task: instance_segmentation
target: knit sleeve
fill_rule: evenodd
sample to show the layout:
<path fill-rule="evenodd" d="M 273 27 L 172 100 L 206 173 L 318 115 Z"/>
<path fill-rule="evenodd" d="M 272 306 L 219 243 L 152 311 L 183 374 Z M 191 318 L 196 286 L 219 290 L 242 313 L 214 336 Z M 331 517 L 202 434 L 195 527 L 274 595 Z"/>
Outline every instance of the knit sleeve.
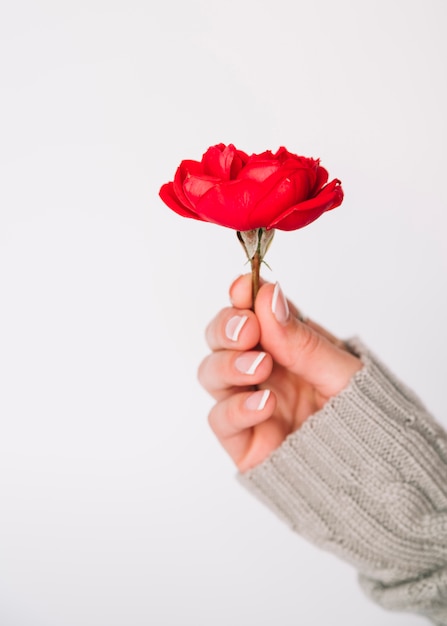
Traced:
<path fill-rule="evenodd" d="M 399 381 L 357 341 L 351 341 L 351 347 L 362 359 L 364 366 L 352 379 L 349 386 L 311 417 L 260 465 L 240 476 L 240 480 L 296 531 L 315 544 L 336 554 L 357 567 L 362 588 L 374 600 L 386 608 L 417 613 L 429 617 L 435 624 L 447 626 L 447 435 L 428 413 L 417 397 Z"/>

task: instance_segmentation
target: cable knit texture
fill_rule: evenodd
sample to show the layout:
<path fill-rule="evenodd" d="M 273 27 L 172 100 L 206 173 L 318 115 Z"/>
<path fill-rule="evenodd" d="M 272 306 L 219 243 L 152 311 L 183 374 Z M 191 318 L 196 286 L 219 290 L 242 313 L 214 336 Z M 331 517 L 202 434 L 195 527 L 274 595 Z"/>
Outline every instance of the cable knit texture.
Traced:
<path fill-rule="evenodd" d="M 361 586 L 370 597 L 385 608 L 418 613 L 427 617 L 440 626 L 447 626 L 447 435 L 428 413 L 418 398 L 389 372 L 358 340 L 350 340 L 350 348 L 363 359 L 364 366 L 354 377 L 347 388 L 327 403 L 323 409 L 312 416 L 263 463 L 239 477 L 240 481 L 259 497 L 299 533 L 317 545 L 336 554 L 354 565 L 359 572 Z"/>

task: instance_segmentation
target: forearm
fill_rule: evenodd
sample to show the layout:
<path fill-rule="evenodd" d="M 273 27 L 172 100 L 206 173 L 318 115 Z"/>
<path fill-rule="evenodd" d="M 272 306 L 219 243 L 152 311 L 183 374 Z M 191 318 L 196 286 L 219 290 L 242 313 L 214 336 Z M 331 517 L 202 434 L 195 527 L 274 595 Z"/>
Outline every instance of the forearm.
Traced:
<path fill-rule="evenodd" d="M 447 624 L 447 436 L 434 421 L 415 396 L 360 346 L 352 344 L 364 361 L 364 368 L 355 375 L 348 388 L 330 400 L 322 410 L 312 416 L 263 463 L 240 477 L 241 481 L 260 497 L 298 532 L 321 547 L 330 550 L 358 568 L 362 586 L 370 596 L 387 608 L 417 612 L 429 617 L 437 624 Z"/>

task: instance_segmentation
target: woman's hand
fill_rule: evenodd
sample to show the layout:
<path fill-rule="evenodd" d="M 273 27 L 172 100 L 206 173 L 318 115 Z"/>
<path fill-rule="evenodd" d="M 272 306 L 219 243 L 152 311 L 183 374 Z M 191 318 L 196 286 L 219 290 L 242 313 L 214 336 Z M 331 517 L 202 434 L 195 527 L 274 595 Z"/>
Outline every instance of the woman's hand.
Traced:
<path fill-rule="evenodd" d="M 345 349 L 344 344 L 310 320 L 302 321 L 298 311 L 284 296 L 279 286 L 267 283 L 262 284 L 255 301 L 255 312 L 251 312 L 251 275 L 245 275 L 237 279 L 230 288 L 230 295 L 233 306 L 220 311 L 207 328 L 206 336 L 211 352 L 199 366 L 199 379 L 204 388 L 215 398 L 216 402 L 209 415 L 209 424 L 242 473 L 260 463 L 311 415 L 323 407 L 327 400 L 345 388 L 354 374 L 362 367 L 361 361 Z"/>

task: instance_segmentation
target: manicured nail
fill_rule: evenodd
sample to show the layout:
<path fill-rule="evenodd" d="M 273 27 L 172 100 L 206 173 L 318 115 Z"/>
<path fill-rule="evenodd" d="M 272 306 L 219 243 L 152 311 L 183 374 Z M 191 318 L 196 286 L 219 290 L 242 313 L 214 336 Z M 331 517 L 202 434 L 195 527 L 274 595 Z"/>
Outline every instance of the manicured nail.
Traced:
<path fill-rule="evenodd" d="M 248 318 L 248 316 L 233 316 L 227 323 L 225 327 L 225 333 L 228 339 L 233 341 L 237 341 L 240 333 L 242 329 Z"/>
<path fill-rule="evenodd" d="M 277 320 L 280 324 L 285 324 L 289 317 L 289 308 L 286 300 L 278 282 L 276 282 L 274 290 L 272 300 L 272 311 L 275 316 Z"/>
<path fill-rule="evenodd" d="M 236 369 L 242 373 L 252 375 L 254 374 L 257 368 L 266 356 L 265 352 L 256 353 L 252 352 L 253 353 L 246 353 L 242 355 L 236 359 L 235 364 Z"/>
<path fill-rule="evenodd" d="M 250 410 L 256 410 L 260 411 L 264 408 L 270 395 L 270 390 L 266 389 L 257 391 L 248 397 L 245 403 L 245 407 Z"/>

